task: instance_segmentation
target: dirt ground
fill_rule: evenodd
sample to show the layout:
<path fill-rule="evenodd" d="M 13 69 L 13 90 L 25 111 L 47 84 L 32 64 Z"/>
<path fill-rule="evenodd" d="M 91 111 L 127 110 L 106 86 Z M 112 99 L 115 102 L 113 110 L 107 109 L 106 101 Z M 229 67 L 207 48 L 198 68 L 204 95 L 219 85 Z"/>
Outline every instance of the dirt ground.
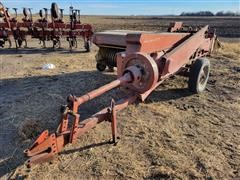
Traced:
<path fill-rule="evenodd" d="M 76 144 L 67 146 L 53 163 L 45 163 L 34 167 L 30 170 L 24 166 L 25 158 L 22 151 L 29 146 L 37 135 L 46 129 L 55 130 L 60 118 L 59 108 L 61 104 L 65 104 L 67 95 L 71 93 L 79 96 L 104 84 L 116 79 L 116 73 L 100 73 L 95 70 L 95 55 L 98 49 L 94 45 L 91 53 L 85 53 L 83 49 L 79 49 L 71 53 L 65 48 L 60 50 L 40 49 L 37 40 L 30 40 L 29 48 L 18 50 L 0 49 L 0 95 L 0 179 L 20 179 L 24 178 L 35 179 L 159 179 L 240 179 L 240 50 L 239 33 L 240 21 L 236 18 L 210 18 L 192 19 L 176 18 L 190 24 L 210 24 L 217 28 L 218 34 L 222 37 L 223 47 L 215 52 L 210 58 L 211 64 L 210 78 L 205 92 L 201 94 L 190 94 L 187 88 L 187 78 L 176 76 L 166 81 L 150 95 L 144 103 L 130 105 L 118 114 L 119 130 L 122 138 L 116 147 L 108 143 L 111 137 L 110 124 L 106 121 L 80 138 Z M 83 17 L 84 22 L 92 23 L 97 31 L 107 29 L 132 29 L 158 31 L 166 29 L 168 22 L 174 18 L 168 18 L 104 17 Z M 116 89 L 80 107 L 81 119 L 85 118 L 110 104 L 111 98 L 118 99 L 121 95 L 120 90 Z M 52 63 L 57 67 L 53 70 L 42 70 L 41 66 L 46 63 Z"/>

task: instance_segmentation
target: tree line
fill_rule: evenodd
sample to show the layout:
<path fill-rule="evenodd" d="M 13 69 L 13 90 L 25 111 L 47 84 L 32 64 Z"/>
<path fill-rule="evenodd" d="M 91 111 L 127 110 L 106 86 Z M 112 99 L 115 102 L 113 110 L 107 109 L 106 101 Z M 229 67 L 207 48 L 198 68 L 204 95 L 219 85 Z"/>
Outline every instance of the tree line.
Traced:
<path fill-rule="evenodd" d="M 213 12 L 209 11 L 200 11 L 198 12 L 184 12 L 179 15 L 182 16 L 240 16 L 240 13 L 238 12 L 234 13 L 236 12 L 226 11 L 228 12 L 220 11 L 214 14 Z"/>

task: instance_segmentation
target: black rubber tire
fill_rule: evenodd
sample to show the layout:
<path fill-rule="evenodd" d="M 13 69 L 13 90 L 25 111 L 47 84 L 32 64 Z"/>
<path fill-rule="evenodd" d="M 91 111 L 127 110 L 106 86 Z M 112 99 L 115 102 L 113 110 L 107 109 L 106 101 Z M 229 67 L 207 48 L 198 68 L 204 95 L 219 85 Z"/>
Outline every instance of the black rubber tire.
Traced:
<path fill-rule="evenodd" d="M 105 65 L 107 64 L 103 63 L 98 62 L 96 66 L 97 70 L 101 72 L 105 70 L 107 66 Z"/>
<path fill-rule="evenodd" d="M 90 52 L 91 50 L 91 42 L 90 41 L 86 41 L 84 46 L 86 50 L 86 52 Z"/>
<path fill-rule="evenodd" d="M 5 42 L 4 40 L 0 40 L 0 47 L 3 48 L 4 48 Z"/>
<path fill-rule="evenodd" d="M 42 19 L 43 17 L 43 10 L 40 10 L 39 13 L 39 15 Z"/>
<path fill-rule="evenodd" d="M 189 91 L 193 92 L 194 93 L 200 93 L 204 91 L 206 87 L 209 76 L 210 68 L 210 63 L 208 59 L 202 58 L 198 58 L 200 59 L 196 59 L 193 64 L 192 64 L 190 68 L 189 79 L 188 83 Z"/>
<path fill-rule="evenodd" d="M 10 10 L 6 10 L 5 12 L 7 17 L 9 17 L 10 19 L 11 15 L 10 12 L 8 11 Z"/>
<path fill-rule="evenodd" d="M 23 8 L 23 12 L 24 16 L 28 17 L 29 13 L 28 9 L 27 8 Z"/>
<path fill-rule="evenodd" d="M 77 19 L 77 15 L 75 11 L 72 16 L 74 21 L 75 20 Z"/>
<path fill-rule="evenodd" d="M 51 8 L 51 13 L 52 17 L 56 19 L 59 18 L 59 8 L 57 4 L 56 3 L 52 3 Z"/>

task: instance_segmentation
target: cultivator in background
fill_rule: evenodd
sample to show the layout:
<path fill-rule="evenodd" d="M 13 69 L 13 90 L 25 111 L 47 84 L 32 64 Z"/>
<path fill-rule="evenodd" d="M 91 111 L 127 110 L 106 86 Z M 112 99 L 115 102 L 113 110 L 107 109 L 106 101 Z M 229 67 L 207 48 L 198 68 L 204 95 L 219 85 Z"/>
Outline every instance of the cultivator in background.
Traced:
<path fill-rule="evenodd" d="M 152 33 L 140 32 L 136 33 L 132 32 L 123 36 L 113 33 L 101 34 L 98 40 L 102 42 L 107 42 L 106 47 L 111 43 L 111 47 L 121 47 L 123 51 L 115 54 L 113 59 L 117 67 L 118 79 L 86 94 L 80 97 L 69 95 L 67 99 L 67 104 L 61 107 L 62 118 L 56 132 L 49 134 L 48 130 L 44 131 L 37 139 L 30 148 L 23 151 L 29 159 L 26 163 L 29 167 L 34 164 L 50 160 L 61 151 L 67 144 L 76 142 L 78 137 L 82 135 L 103 121 L 107 121 L 111 123 L 112 135 L 112 142 L 117 143 L 119 136 L 117 128 L 117 112 L 125 108 L 138 100 L 144 101 L 154 89 L 158 87 L 162 82 L 171 76 L 183 72 L 181 74 L 189 77 L 189 90 L 197 93 L 201 92 L 205 89 L 209 75 L 210 63 L 205 57 L 212 52 L 215 39 L 215 32 L 211 30 L 206 26 L 194 32 L 177 33 Z M 120 100 L 116 101 L 112 99 L 110 106 L 96 113 L 89 118 L 84 120 L 80 119 L 80 115 L 78 111 L 82 104 L 87 102 L 117 87 L 121 87 L 125 94 Z"/>
<path fill-rule="evenodd" d="M 59 8 L 56 3 L 52 3 L 50 11 L 50 19 L 49 16 L 49 9 L 45 8 L 39 11 L 39 17 L 40 17 L 37 21 L 33 21 L 31 8 L 23 8 L 23 13 L 24 17 L 19 22 L 18 17 L 17 8 L 13 8 L 15 14 L 12 18 L 10 14 L 8 8 L 5 8 L 0 2 L 0 18 L 2 19 L 2 23 L 0 20 L 0 47 L 4 47 L 5 43 L 8 42 L 9 44 L 9 49 L 12 45 L 11 38 L 12 36 L 15 42 L 16 48 L 19 48 L 23 46 L 23 43 L 27 48 L 27 36 L 38 39 L 44 48 L 46 48 L 46 41 L 52 41 L 52 48 L 61 48 L 61 40 L 64 36 L 69 44 L 70 50 L 77 47 L 77 39 L 82 36 L 84 43 L 84 47 L 88 53 L 90 50 L 93 31 L 91 24 L 82 24 L 80 20 L 80 10 L 70 7 L 69 21 L 68 23 L 64 22 L 64 10 Z"/>

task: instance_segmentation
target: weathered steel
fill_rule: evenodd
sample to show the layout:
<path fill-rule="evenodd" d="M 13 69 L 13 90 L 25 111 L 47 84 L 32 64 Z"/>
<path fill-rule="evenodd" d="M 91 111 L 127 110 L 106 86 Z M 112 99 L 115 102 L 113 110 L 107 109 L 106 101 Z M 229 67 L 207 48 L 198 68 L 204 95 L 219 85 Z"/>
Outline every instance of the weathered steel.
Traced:
<path fill-rule="evenodd" d="M 190 36 L 190 33 L 160 33 L 156 32 L 136 31 L 130 31 L 117 30 L 113 31 L 109 31 L 101 32 L 95 34 L 93 39 L 93 43 L 97 45 L 100 49 L 96 57 L 97 65 L 97 69 L 100 71 L 104 70 L 108 66 L 110 70 L 117 66 L 117 62 L 116 53 L 126 50 L 128 54 L 129 53 L 133 52 L 152 53 L 157 52 L 166 51 L 171 48 L 178 43 L 186 39 Z"/>

